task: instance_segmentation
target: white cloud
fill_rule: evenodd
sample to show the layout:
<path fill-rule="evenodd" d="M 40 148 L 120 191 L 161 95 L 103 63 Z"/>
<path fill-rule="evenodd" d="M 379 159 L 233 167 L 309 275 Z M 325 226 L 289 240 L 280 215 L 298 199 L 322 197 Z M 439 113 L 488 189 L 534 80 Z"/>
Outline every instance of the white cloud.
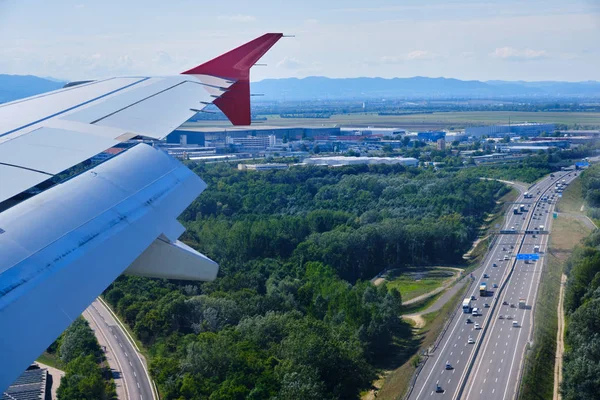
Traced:
<path fill-rule="evenodd" d="M 423 50 L 415 50 L 408 53 L 398 56 L 384 56 L 380 57 L 379 62 L 374 64 L 400 64 L 409 61 L 417 61 L 432 60 L 438 58 L 439 56 L 438 54 Z M 367 64 L 373 64 L 372 62 Z"/>
<path fill-rule="evenodd" d="M 156 53 L 152 60 L 154 64 L 163 65 L 167 65 L 172 63 L 173 61 L 170 55 L 166 52 L 162 50 Z"/>
<path fill-rule="evenodd" d="M 239 15 L 229 15 L 219 16 L 218 19 L 222 21 L 237 22 L 247 23 L 248 22 L 254 22 L 256 21 L 256 17 L 249 15 L 243 15 L 237 14 Z"/>
<path fill-rule="evenodd" d="M 490 53 L 491 57 L 507 60 L 519 61 L 534 60 L 548 58 L 548 53 L 544 50 L 539 50 L 525 49 L 521 50 L 510 47 L 503 47 L 501 48 L 496 48 L 494 52 Z"/>
<path fill-rule="evenodd" d="M 307 64 L 303 62 L 292 57 L 287 57 L 286 55 L 286 57 L 277 63 L 276 67 L 278 68 L 291 69 L 299 69 L 303 68 L 307 66 Z"/>
<path fill-rule="evenodd" d="M 414 50 L 416 51 L 409 52 L 406 57 L 409 60 L 430 60 L 438 57 L 437 56 L 437 55 L 428 51 L 422 50 Z"/>

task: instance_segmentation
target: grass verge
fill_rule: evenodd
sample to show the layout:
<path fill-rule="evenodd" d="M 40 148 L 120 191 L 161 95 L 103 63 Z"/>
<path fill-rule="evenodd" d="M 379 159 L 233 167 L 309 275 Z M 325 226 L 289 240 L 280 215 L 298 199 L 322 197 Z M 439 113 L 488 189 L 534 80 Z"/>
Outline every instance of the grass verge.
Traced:
<path fill-rule="evenodd" d="M 422 271 L 422 276 L 414 273 L 402 274 L 396 277 L 390 278 L 387 282 L 387 288 L 395 288 L 399 290 L 402 295 L 403 302 L 431 292 L 443 285 L 454 276 L 454 271 L 445 270 L 431 269 L 432 270 Z"/>
<path fill-rule="evenodd" d="M 66 366 L 62 361 L 56 354 L 52 354 L 45 352 L 38 357 L 36 361 L 51 367 L 64 371 L 66 367 Z"/>
<path fill-rule="evenodd" d="M 558 318 L 557 311 L 562 273 L 564 268 L 564 263 L 571 253 L 576 244 L 589 234 L 589 228 L 575 216 L 561 215 L 553 224 L 549 248 L 546 257 L 544 269 L 540 282 L 539 292 L 534 310 L 534 345 L 527 351 L 519 398 L 521 400 L 553 399 L 555 356 L 556 358 L 556 342 L 558 326 Z M 564 193 L 563 197 L 559 203 L 559 207 L 572 213 L 582 215 L 579 211 L 582 203 L 579 180 L 575 180 Z"/>
<path fill-rule="evenodd" d="M 440 310 L 423 315 L 426 322 L 425 326 L 417 332 L 420 341 L 420 345 L 418 350 L 408 361 L 398 368 L 388 373 L 381 389 L 377 394 L 377 400 L 392 400 L 401 399 L 405 394 L 409 387 L 410 382 L 421 359 L 421 355 L 423 351 L 433 345 L 444 327 L 446 322 L 451 316 L 458 304 L 462 301 L 468 285 L 464 285 Z"/>

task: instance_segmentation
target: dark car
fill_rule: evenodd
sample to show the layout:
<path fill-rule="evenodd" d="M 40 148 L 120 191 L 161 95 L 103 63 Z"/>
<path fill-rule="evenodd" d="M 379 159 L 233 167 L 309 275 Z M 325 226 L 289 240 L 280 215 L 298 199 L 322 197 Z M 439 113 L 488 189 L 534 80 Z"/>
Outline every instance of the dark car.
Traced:
<path fill-rule="evenodd" d="M 472 321 L 469 317 L 468 319 L 467 317 L 466 322 L 468 324 L 472 323 Z"/>

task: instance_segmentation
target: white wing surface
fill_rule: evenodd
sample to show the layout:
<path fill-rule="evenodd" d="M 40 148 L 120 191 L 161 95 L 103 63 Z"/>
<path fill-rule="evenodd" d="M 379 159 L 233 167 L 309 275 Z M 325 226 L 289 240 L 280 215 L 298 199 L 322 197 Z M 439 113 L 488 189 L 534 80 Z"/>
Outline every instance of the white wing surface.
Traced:
<path fill-rule="evenodd" d="M 185 229 L 175 218 L 205 189 L 206 184 L 185 166 L 161 151 L 142 143 L 131 146 L 131 138 L 161 139 L 209 104 L 216 104 L 234 124 L 250 124 L 249 91 L 249 70 L 282 35 L 266 34 L 254 40 L 180 75 L 164 77 L 121 77 L 70 85 L 60 90 L 0 105 L 0 327 L 0 352 L 3 362 L 0 372 L 0 390 L 4 390 L 114 279 L 124 272 L 138 275 L 177 279 L 214 280 L 219 269 L 216 263 L 177 240 Z M 64 172 L 98 154 L 125 142 L 129 143 L 125 150 L 101 164 L 57 183 Z"/>

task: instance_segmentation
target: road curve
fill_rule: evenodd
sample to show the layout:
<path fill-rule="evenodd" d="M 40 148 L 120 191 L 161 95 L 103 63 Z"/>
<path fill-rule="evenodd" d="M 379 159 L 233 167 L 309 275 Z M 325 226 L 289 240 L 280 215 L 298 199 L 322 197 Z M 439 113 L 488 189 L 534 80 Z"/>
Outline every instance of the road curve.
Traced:
<path fill-rule="evenodd" d="M 532 309 L 520 309 L 502 305 L 503 301 L 517 305 L 520 297 L 526 298 L 528 307 L 534 305 L 542 266 L 542 260 L 528 264 L 515 260 L 516 253 L 533 253 L 533 246 L 538 245 L 543 253 L 547 244 L 548 235 L 525 235 L 521 234 L 498 234 L 497 239 L 480 267 L 473 272 L 477 284 L 473 285 L 469 295 L 475 296 L 474 306 L 481 308 L 481 315 L 476 317 L 463 313 L 461 306 L 457 308 L 435 351 L 430 355 L 417 378 L 409 399 L 456 399 L 460 398 L 477 399 L 481 398 L 502 399 L 513 398 L 516 393 L 525 346 L 531 335 L 532 319 Z M 511 207 L 508 212 L 504 229 L 513 228 L 520 232 L 531 229 L 535 226 L 543 225 L 548 229 L 554 204 L 541 205 L 537 202 L 545 190 L 553 186 L 556 179 L 574 179 L 572 171 L 567 178 L 567 173 L 556 174 L 556 178 L 545 177 L 528 190 L 534 195 L 534 199 L 524 199 L 521 194 L 515 202 L 526 205 L 528 211 L 522 214 L 514 214 Z M 479 296 L 479 282 L 487 282 L 489 294 L 483 298 Z M 497 319 L 500 314 L 512 316 L 513 320 Z M 515 319 L 520 327 L 511 326 Z M 483 328 L 475 329 L 475 322 Z M 475 343 L 467 343 L 470 337 Z M 466 323 L 468 317 L 474 322 Z M 436 391 L 438 384 L 442 391 Z M 446 363 L 452 364 L 447 370 Z M 492 288 L 495 283 L 499 288 Z M 489 304 L 489 308 L 483 306 Z"/>
<path fill-rule="evenodd" d="M 127 335 L 116 320 L 115 317 L 103 302 L 97 299 L 84 311 L 83 316 L 89 323 L 95 334 L 100 344 L 104 347 L 108 363 L 114 374 L 118 398 L 124 400 L 156 400 L 145 362 L 136 350 Z"/>

